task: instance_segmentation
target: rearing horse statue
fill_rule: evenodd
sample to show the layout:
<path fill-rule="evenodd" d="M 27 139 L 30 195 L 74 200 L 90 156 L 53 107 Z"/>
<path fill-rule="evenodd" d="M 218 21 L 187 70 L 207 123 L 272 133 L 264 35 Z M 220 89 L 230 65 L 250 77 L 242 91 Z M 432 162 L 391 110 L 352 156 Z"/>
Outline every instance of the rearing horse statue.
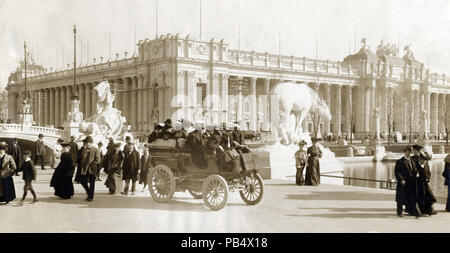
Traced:
<path fill-rule="evenodd" d="M 321 117 L 330 120 L 332 119 L 329 108 L 326 102 L 312 89 L 308 85 L 289 82 L 279 83 L 274 89 L 273 93 L 276 97 L 276 101 L 278 102 L 279 112 L 279 121 L 277 122 L 272 121 L 272 128 L 276 137 L 276 140 L 283 144 L 287 145 L 298 142 L 303 132 L 302 125 L 303 121 L 311 110 L 319 113 Z M 288 125 L 289 121 L 294 117 L 295 122 L 289 129 Z M 279 138 L 281 135 L 281 141 Z"/>

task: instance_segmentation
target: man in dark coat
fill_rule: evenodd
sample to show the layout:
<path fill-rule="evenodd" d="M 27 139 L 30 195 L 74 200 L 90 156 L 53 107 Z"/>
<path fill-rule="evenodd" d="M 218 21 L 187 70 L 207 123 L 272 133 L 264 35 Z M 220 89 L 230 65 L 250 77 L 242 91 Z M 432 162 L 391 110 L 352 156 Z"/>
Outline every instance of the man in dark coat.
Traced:
<path fill-rule="evenodd" d="M 81 183 L 87 194 L 86 201 L 92 201 L 94 197 L 96 177 L 97 172 L 98 168 L 98 165 L 101 161 L 100 153 L 98 149 L 93 146 L 93 139 L 91 136 L 87 136 L 84 141 L 86 144 L 86 146 L 81 153 L 81 161 L 80 166 L 81 164 L 80 179 Z"/>
<path fill-rule="evenodd" d="M 148 139 L 148 143 L 151 143 L 157 139 L 160 138 L 160 135 L 163 129 L 163 125 L 161 124 L 157 124 L 156 126 L 155 124 L 154 131 L 149 135 Z"/>
<path fill-rule="evenodd" d="M 13 144 L 9 146 L 8 150 L 8 154 L 12 156 L 13 157 L 16 164 L 17 168 L 21 168 L 22 166 L 23 161 L 22 152 L 20 147 L 18 143 L 18 139 L 16 138 L 13 139 Z M 18 176 L 18 171 L 17 169 L 15 175 Z"/>
<path fill-rule="evenodd" d="M 445 164 L 443 173 L 442 174 L 445 180 L 444 185 L 447 186 L 448 190 L 446 206 L 446 209 L 444 209 L 448 212 L 450 212 L 450 181 L 450 154 L 448 154 L 444 160 Z"/>
<path fill-rule="evenodd" d="M 172 122 L 171 119 L 167 119 L 164 123 L 164 126 L 160 134 L 161 138 L 164 138 L 162 139 L 166 140 L 170 138 L 175 138 L 175 132 L 172 126 Z"/>
<path fill-rule="evenodd" d="M 233 131 L 232 134 L 233 140 L 240 144 L 241 145 L 245 145 L 244 139 L 244 135 L 242 131 L 236 126 L 235 126 Z"/>
<path fill-rule="evenodd" d="M 69 143 L 70 149 L 70 154 L 74 165 L 75 167 L 78 159 L 78 145 L 74 142 L 75 138 L 75 136 L 71 136 L 71 139 Z"/>
<path fill-rule="evenodd" d="M 39 134 L 38 137 L 38 139 L 35 144 L 35 157 L 34 162 L 37 167 L 37 163 L 39 159 L 41 163 L 41 169 L 44 170 L 45 170 L 45 166 L 44 161 L 46 153 L 46 149 L 44 144 L 43 142 L 43 138 L 44 138 L 43 134 Z"/>
<path fill-rule="evenodd" d="M 403 149 L 404 153 L 403 157 L 396 161 L 394 171 L 397 182 L 396 194 L 397 210 L 397 214 L 399 217 L 403 217 L 402 210 L 404 205 L 406 206 L 406 210 L 412 215 L 416 216 L 416 219 L 422 215 L 417 202 L 417 184 L 416 180 L 418 173 L 414 161 L 411 161 L 411 154 L 412 150 L 411 146 L 408 146 Z"/>
<path fill-rule="evenodd" d="M 201 132 L 201 128 L 198 124 L 195 130 L 188 135 L 185 145 L 191 148 L 191 154 L 192 162 L 198 167 L 203 169 L 206 168 L 206 160 L 204 155 L 205 151 L 205 141 Z"/>
<path fill-rule="evenodd" d="M 13 157 L 7 154 L 6 153 L 7 144 L 3 142 L 0 145 L 0 202 L 7 204 L 16 198 L 15 191 L 14 182 L 12 176 L 17 168 Z"/>
<path fill-rule="evenodd" d="M 134 194 L 136 185 L 136 181 L 140 180 L 139 179 L 138 177 L 140 168 L 141 167 L 140 162 L 140 157 L 133 144 L 132 143 L 124 154 L 123 171 L 123 180 L 125 181 L 124 194 L 127 197 L 128 193 L 130 181 L 132 181 L 132 185 L 131 190 L 133 196 Z"/>

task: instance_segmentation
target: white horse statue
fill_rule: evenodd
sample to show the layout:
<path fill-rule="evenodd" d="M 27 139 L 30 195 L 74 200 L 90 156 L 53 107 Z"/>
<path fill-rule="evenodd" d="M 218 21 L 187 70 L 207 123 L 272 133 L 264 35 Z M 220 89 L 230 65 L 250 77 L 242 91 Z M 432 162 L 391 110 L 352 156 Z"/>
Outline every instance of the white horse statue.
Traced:
<path fill-rule="evenodd" d="M 97 95 L 97 111 L 95 115 L 85 121 L 80 123 L 80 131 L 86 135 L 93 135 L 94 139 L 97 134 L 98 137 L 109 138 L 111 137 L 116 138 L 124 134 L 125 131 L 124 124 L 126 121 L 125 117 L 123 117 L 118 109 L 112 107 L 115 97 L 111 92 L 109 83 L 106 81 L 102 81 L 104 82 L 99 83 L 95 88 Z"/>
<path fill-rule="evenodd" d="M 289 82 L 279 83 L 274 89 L 273 93 L 277 98 L 279 109 L 279 118 L 278 122 L 272 120 L 272 124 L 276 140 L 283 144 L 287 145 L 298 142 L 303 134 L 302 123 L 303 121 L 311 110 L 319 113 L 321 117 L 326 119 L 331 120 L 331 116 L 329 108 L 326 102 L 312 89 L 308 85 Z M 278 138 L 281 134 L 281 140 Z"/>

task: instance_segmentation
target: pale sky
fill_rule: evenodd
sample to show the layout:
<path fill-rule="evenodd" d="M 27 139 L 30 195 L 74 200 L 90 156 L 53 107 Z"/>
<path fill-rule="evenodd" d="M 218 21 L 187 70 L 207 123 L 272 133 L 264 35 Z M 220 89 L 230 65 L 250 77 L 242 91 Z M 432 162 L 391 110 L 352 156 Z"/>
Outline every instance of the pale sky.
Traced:
<path fill-rule="evenodd" d="M 446 0 L 268 0 L 202 0 L 203 39 L 209 39 L 213 37 L 217 40 L 225 39 L 231 49 L 238 49 L 238 26 L 241 31 L 241 50 L 278 53 L 278 38 L 281 33 L 281 54 L 315 58 L 315 38 L 318 38 L 318 59 L 341 60 L 348 55 L 350 46 L 353 53 L 356 24 L 357 46 L 359 50 L 361 37 L 366 37 L 373 52 L 382 38 L 389 43 L 399 43 L 402 56 L 404 44 L 410 44 L 416 58 L 427 66 L 429 57 L 431 72 L 450 74 L 450 1 Z M 119 52 L 123 58 L 123 51 L 134 52 L 134 27 L 137 31 L 137 40 L 155 37 L 155 0 L 0 0 L 0 87 L 6 85 L 9 73 L 17 68 L 19 60 L 23 57 L 23 41 L 27 41 L 29 50 L 43 63 L 44 67 L 57 67 L 57 50 L 60 67 L 64 48 L 64 65 L 73 62 L 73 23 L 78 27 L 78 63 L 81 59 L 81 51 L 80 44 L 83 40 L 83 65 L 87 59 L 87 41 L 89 40 L 90 62 L 93 57 L 109 56 L 109 33 L 112 39 L 112 56 Z M 169 33 L 199 37 L 199 0 L 158 0 L 158 33 L 163 34 Z"/>

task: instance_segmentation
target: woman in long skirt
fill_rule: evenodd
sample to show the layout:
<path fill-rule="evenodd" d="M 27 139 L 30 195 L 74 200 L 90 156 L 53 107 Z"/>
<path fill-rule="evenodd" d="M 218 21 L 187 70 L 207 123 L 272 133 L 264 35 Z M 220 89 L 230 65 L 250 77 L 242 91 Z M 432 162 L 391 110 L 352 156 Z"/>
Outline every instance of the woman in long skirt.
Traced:
<path fill-rule="evenodd" d="M 306 142 L 302 140 L 299 144 L 299 150 L 295 153 L 296 169 L 296 184 L 299 185 L 304 185 L 305 181 L 303 177 L 303 171 L 307 161 L 307 154 L 305 150 L 304 151 L 304 147 L 307 143 Z"/>
<path fill-rule="evenodd" d="M 17 168 L 14 159 L 11 155 L 6 154 L 6 150 L 7 144 L 3 142 L 0 145 L 0 202 L 3 204 L 7 204 L 16 198 L 14 183 L 12 176 L 13 176 Z"/>
<path fill-rule="evenodd" d="M 105 186 L 109 189 L 109 193 L 112 194 L 120 195 L 121 191 L 123 187 L 122 180 L 122 168 L 123 164 L 124 156 L 121 150 L 120 149 L 120 144 L 114 144 L 114 152 L 109 155 L 108 160 L 108 176 L 105 182 Z"/>
<path fill-rule="evenodd" d="M 74 164 L 72 159 L 72 155 L 70 152 L 70 143 L 62 143 L 63 152 L 61 156 L 61 160 L 59 164 L 56 168 L 51 179 L 50 186 L 55 189 L 55 195 L 63 199 L 70 199 L 74 194 L 74 188 L 73 184 L 72 179 L 75 169 Z"/>
<path fill-rule="evenodd" d="M 312 140 L 312 146 L 307 149 L 308 158 L 307 169 L 306 167 L 305 185 L 307 185 L 316 186 L 320 184 L 320 165 L 319 160 L 322 156 L 322 152 L 318 146 L 316 145 L 319 140 L 319 139 L 313 137 L 311 140 Z"/>

